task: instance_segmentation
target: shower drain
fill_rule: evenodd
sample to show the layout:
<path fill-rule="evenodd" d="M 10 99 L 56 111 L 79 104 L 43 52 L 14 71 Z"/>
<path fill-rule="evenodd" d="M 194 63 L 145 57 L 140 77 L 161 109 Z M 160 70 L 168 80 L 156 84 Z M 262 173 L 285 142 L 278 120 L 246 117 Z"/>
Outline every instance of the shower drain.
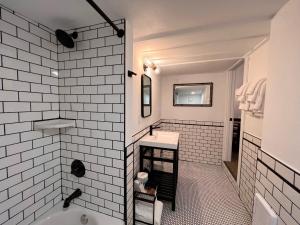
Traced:
<path fill-rule="evenodd" d="M 86 225 L 88 222 L 88 217 L 84 214 L 83 214 L 80 219 L 81 223 L 81 224 Z"/>

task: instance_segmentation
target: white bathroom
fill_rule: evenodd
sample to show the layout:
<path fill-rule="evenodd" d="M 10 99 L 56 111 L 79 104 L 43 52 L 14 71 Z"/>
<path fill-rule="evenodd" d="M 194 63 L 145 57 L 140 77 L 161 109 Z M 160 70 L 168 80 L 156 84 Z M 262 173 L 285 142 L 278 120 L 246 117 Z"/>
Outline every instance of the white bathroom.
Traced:
<path fill-rule="evenodd" d="M 300 0 L 254 0 L 250 1 L 230 0 L 225 3 L 215 0 L 162 1 L 124 0 L 0 0 L 0 225 L 136 225 L 295 225 L 300 224 L 300 121 L 300 93 L 298 88 L 300 64 Z"/>

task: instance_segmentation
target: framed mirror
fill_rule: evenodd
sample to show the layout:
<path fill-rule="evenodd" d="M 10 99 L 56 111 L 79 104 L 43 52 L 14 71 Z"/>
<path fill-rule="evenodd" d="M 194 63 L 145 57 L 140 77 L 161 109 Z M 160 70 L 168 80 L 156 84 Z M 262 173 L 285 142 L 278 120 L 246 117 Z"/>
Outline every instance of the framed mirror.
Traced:
<path fill-rule="evenodd" d="M 193 83 L 191 84 L 174 84 L 173 87 L 173 106 L 188 106 L 207 107 L 212 107 L 213 91 L 213 83 Z"/>
<path fill-rule="evenodd" d="M 141 84 L 141 109 L 142 117 L 144 118 L 150 116 L 152 111 L 152 82 L 151 78 L 144 74 L 142 75 Z"/>

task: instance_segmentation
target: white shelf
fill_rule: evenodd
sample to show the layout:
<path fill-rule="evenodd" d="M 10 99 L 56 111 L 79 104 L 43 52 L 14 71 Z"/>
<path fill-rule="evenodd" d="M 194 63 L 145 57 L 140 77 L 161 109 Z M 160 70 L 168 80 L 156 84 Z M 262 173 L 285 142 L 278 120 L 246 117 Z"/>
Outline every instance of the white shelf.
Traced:
<path fill-rule="evenodd" d="M 71 127 L 75 127 L 75 120 L 67 119 L 50 119 L 52 120 L 38 121 L 34 122 L 34 130 L 51 129 L 57 129 Z"/>

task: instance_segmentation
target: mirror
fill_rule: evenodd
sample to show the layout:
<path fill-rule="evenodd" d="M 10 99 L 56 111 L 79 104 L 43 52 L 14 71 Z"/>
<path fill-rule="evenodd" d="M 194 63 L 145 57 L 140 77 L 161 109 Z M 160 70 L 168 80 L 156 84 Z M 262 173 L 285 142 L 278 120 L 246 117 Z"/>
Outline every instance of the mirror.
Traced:
<path fill-rule="evenodd" d="M 142 75 L 141 86 L 141 107 L 142 117 L 145 117 L 143 118 L 150 116 L 152 111 L 152 83 L 151 78 L 144 74 Z"/>
<path fill-rule="evenodd" d="M 173 89 L 173 106 L 189 106 L 208 107 L 212 107 L 213 89 L 213 83 L 194 83 L 192 84 L 174 84 Z"/>

